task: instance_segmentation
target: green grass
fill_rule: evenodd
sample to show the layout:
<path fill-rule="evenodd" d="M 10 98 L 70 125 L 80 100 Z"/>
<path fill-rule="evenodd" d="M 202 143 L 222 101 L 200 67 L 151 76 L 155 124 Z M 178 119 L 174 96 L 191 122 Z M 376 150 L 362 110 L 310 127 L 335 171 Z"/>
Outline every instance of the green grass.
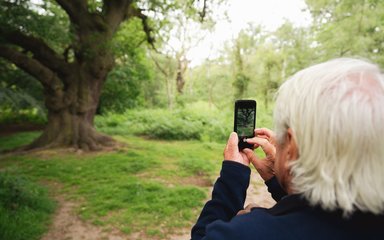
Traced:
<path fill-rule="evenodd" d="M 225 143 L 231 129 L 232 116 L 224 112 L 219 114 L 218 110 L 206 116 L 204 112 L 192 108 L 176 112 L 165 110 L 149 110 L 110 115 L 96 119 L 99 129 L 113 136 L 127 145 L 114 152 L 76 154 L 61 150 L 47 150 L 27 155 L 15 156 L 8 155 L 0 158 L 0 172 L 5 171 L 12 176 L 26 176 L 27 182 L 57 182 L 61 187 L 50 192 L 64 196 L 69 200 L 80 203 L 76 211 L 81 218 L 106 230 L 118 229 L 127 234 L 142 232 L 151 239 L 163 239 L 182 228 L 190 228 L 196 220 L 203 204 L 208 197 L 210 187 L 219 174 Z M 20 211 L 20 221 L 8 221 L 9 216 L 1 208 L 0 217 L 1 231 L 16 235 L 0 236 L 0 239 L 34 239 L 46 230 L 48 215 L 52 213 L 47 209 L 36 207 L 33 214 L 30 209 L 24 214 Z M 41 132 L 26 132 L 0 138 L 0 151 L 17 147 L 31 142 Z M 258 114 L 257 126 L 270 127 L 271 117 L 267 114 Z M 170 139 L 178 137 L 197 140 L 183 141 Z M 49 205 L 46 195 L 42 194 L 42 203 Z M 162 127 L 153 137 L 151 133 L 161 125 Z M 0 198 L 0 204 L 4 203 L 4 199 Z"/>
<path fill-rule="evenodd" d="M 39 136 L 40 132 L 24 132 L 15 135 L 9 136 L 0 137 L 0 152 L 7 149 L 12 149 L 25 144 L 32 142 L 33 140 Z"/>
<path fill-rule="evenodd" d="M 106 229 L 117 228 L 128 234 L 138 232 L 142 232 L 154 239 L 165 239 L 169 235 L 181 228 L 190 228 L 196 219 L 208 194 L 209 185 L 213 182 L 219 172 L 224 144 L 214 143 L 205 143 L 198 141 L 170 141 L 150 140 L 134 136 L 114 136 L 119 140 L 128 144 L 116 152 L 111 152 L 84 154 L 79 155 L 62 151 L 58 152 L 51 150 L 28 155 L 7 157 L 0 160 L 0 169 L 7 170 L 10 174 L 27 176 L 34 181 L 52 181 L 61 183 L 63 187 L 59 193 L 64 195 L 69 199 L 80 203 L 77 212 L 82 218 Z M 38 133 L 20 133 L 7 138 L 1 137 L 0 141 L 11 147 L 26 143 Z"/>
<path fill-rule="evenodd" d="M 32 182 L 25 177 L 12 175 L 6 172 L 0 172 L 0 239 L 24 240 L 25 239 L 39 239 L 44 232 L 47 231 L 49 221 L 55 207 L 55 203 L 48 197 L 46 189 Z"/>

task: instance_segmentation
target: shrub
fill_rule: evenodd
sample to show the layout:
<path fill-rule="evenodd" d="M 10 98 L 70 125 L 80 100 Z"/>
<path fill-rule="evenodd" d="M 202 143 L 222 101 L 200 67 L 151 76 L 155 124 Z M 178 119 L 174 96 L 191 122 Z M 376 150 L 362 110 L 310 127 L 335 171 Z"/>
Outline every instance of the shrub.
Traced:
<path fill-rule="evenodd" d="M 31 123 L 36 124 L 42 124 L 46 123 L 47 119 L 46 116 L 41 114 L 37 108 L 24 109 L 16 110 L 9 108 L 0 108 L 0 123 L 7 124 Z"/>
<path fill-rule="evenodd" d="M 139 109 L 129 110 L 122 114 L 109 113 L 102 116 L 97 116 L 95 122 L 98 129 L 108 134 L 123 135 L 131 134 L 142 135 L 157 139 L 174 140 L 198 140 L 214 142 L 225 142 L 228 138 L 230 132 L 233 131 L 233 110 L 229 105 L 227 109 L 218 109 L 214 107 L 209 107 L 208 103 L 204 102 L 196 102 L 173 110 L 165 109 Z M 256 124 L 257 127 L 272 127 L 272 113 L 271 109 L 266 109 L 261 102 L 258 106 Z"/>
<path fill-rule="evenodd" d="M 176 140 L 187 140 L 224 141 L 227 139 L 228 135 L 232 128 L 232 122 L 228 119 L 232 119 L 232 116 L 228 117 L 227 113 L 218 111 L 217 109 L 210 109 L 206 106 L 190 105 L 183 108 L 173 110 L 163 109 L 152 109 L 130 110 L 121 115 L 111 113 L 96 118 L 96 125 L 100 130 L 109 134 L 116 134 L 120 135 L 131 134 L 142 135 L 157 139 Z"/>

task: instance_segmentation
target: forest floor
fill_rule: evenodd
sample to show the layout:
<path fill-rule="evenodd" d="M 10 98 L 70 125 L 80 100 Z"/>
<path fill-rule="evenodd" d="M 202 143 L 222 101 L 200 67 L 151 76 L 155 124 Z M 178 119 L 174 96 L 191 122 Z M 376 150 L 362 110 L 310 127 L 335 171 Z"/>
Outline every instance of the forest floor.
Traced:
<path fill-rule="evenodd" d="M 63 196 L 57 194 L 55 198 L 57 201 L 59 206 L 57 210 L 52 224 L 49 230 L 40 240 L 53 240 L 51 239 L 60 240 L 134 240 L 138 239 L 145 240 L 149 240 L 153 238 L 143 236 L 141 232 L 134 233 L 128 236 L 117 229 L 111 229 L 107 232 L 102 228 L 83 220 L 77 215 L 75 209 L 80 205 L 75 202 L 66 200 Z M 251 175 L 251 181 L 250 186 L 247 191 L 247 196 L 245 206 L 251 203 L 255 203 L 262 207 L 268 208 L 274 205 L 275 203 L 259 175 L 253 171 Z M 191 228 L 181 228 L 177 234 L 173 234 L 167 237 L 168 240 L 190 240 L 190 232 Z"/>
<path fill-rule="evenodd" d="M 132 136 L 115 136 L 120 140 L 128 143 L 128 147 L 117 152 L 90 154 L 74 155 L 64 151 L 48 151 L 29 155 L 3 158 L 0 162 L 0 168 L 10 171 L 14 174 L 26 175 L 47 186 L 52 197 L 57 203 L 57 208 L 47 232 L 42 236 L 41 240 L 126 240 L 163 240 L 183 240 L 190 239 L 190 230 L 197 218 L 203 204 L 210 196 L 213 184 L 218 175 L 221 163 L 217 158 L 222 155 L 223 143 L 207 143 L 196 141 L 169 141 L 153 140 Z M 262 180 L 253 168 L 245 205 L 255 203 L 263 207 L 270 207 L 275 203 L 268 192 Z M 38 136 L 39 132 L 24 132 L 26 126 L 10 128 L 6 131 L 0 131 L 1 148 L 8 149 L 30 141 Z M 39 126 L 31 126 L 32 130 L 39 129 Z"/>

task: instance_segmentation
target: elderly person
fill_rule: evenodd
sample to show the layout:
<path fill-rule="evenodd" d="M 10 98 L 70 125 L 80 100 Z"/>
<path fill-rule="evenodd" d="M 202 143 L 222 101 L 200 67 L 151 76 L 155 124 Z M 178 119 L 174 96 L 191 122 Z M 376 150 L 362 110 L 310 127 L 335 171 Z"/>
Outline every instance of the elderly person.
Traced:
<path fill-rule="evenodd" d="M 231 134 L 224 152 L 224 159 L 220 176 L 214 186 L 211 200 L 206 203 L 196 224 L 191 231 L 192 239 L 216 240 L 237 239 L 241 240 L 258 239 L 384 239 L 384 77 L 377 66 L 362 60 L 343 58 L 319 64 L 300 71 L 282 85 L 278 91 L 274 114 L 275 133 L 267 129 L 255 129 L 256 137 L 246 140 L 256 147 L 261 147 L 266 155 L 263 159 L 258 158 L 250 148 L 239 151 L 237 145 L 238 139 L 236 133 Z M 257 207 L 243 209 L 250 178 L 250 162 L 254 166 L 264 180 L 273 198 L 277 201 L 276 205 L 269 209 Z"/>

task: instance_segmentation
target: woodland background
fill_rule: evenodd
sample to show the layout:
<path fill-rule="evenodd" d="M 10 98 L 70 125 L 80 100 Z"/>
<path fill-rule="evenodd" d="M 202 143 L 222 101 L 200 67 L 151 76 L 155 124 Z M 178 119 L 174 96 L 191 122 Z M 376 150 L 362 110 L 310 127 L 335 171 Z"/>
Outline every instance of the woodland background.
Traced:
<path fill-rule="evenodd" d="M 218 56 L 193 65 L 186 54 L 216 27 L 215 9 L 228 1 L 166 0 L 129 1 L 67 0 L 46 1 L 2 0 L 0 6 L 0 148 L 3 152 L 0 161 L 0 239 L 39 239 L 51 229 L 55 214 L 68 202 L 73 203 L 70 212 L 81 221 L 98 227 L 105 239 L 114 234 L 122 239 L 170 239 L 188 233 L 199 212 L 219 171 L 222 151 L 226 140 L 233 127 L 233 107 L 235 99 L 254 99 L 258 100 L 257 127 L 272 127 L 273 97 L 279 86 L 291 75 L 303 68 L 336 57 L 356 57 L 368 59 L 384 67 L 384 2 L 379 0 L 306 0 L 307 10 L 311 13 L 312 21 L 307 27 L 298 27 L 287 21 L 274 31 L 269 31 L 261 26 L 250 24 L 235 37 L 224 44 Z"/>

